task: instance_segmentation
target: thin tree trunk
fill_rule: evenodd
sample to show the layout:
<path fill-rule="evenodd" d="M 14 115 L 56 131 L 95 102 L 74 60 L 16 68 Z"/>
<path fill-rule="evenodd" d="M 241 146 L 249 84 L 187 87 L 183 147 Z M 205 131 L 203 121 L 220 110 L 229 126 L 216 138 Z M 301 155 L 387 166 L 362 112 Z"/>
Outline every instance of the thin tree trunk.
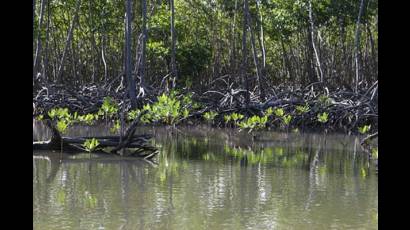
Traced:
<path fill-rule="evenodd" d="M 108 81 L 107 64 L 107 63 L 105 59 L 105 34 L 102 35 L 102 40 L 101 45 L 102 43 L 101 53 L 102 59 L 104 66 L 104 80 L 106 84 Z"/>
<path fill-rule="evenodd" d="M 45 5 L 47 0 L 41 0 L 40 13 L 39 17 L 39 21 L 37 35 L 37 41 L 36 50 L 34 58 L 34 67 L 33 69 L 34 79 L 38 73 L 38 68 L 40 59 L 41 51 L 41 30 L 43 22 Z"/>
<path fill-rule="evenodd" d="M 309 0 L 309 20 L 311 28 L 310 33 L 312 45 L 314 52 L 318 69 L 319 74 L 318 74 L 320 78 L 320 82 L 323 82 L 323 74 L 320 61 L 316 47 L 315 43 L 314 34 L 314 26 L 313 17 L 311 0 Z"/>
<path fill-rule="evenodd" d="M 230 65 L 231 72 L 236 73 L 237 69 L 236 60 L 236 35 L 235 31 L 236 25 L 236 21 L 237 9 L 238 9 L 237 5 L 237 0 L 235 0 L 235 7 L 231 29 L 231 45 L 232 43 L 231 52 L 231 58 Z"/>
<path fill-rule="evenodd" d="M 260 96 L 260 100 L 263 101 L 265 100 L 265 95 L 263 87 L 261 82 L 260 75 L 260 70 L 259 63 L 257 55 L 255 43 L 255 39 L 253 31 L 251 27 L 252 23 L 251 16 L 250 18 L 249 12 L 247 12 L 247 16 L 249 24 L 248 25 L 251 37 L 251 44 L 253 53 L 253 57 L 256 70 L 256 74 L 259 91 Z"/>
<path fill-rule="evenodd" d="M 177 73 L 176 64 L 176 40 L 175 32 L 174 23 L 175 18 L 174 0 L 170 0 L 171 18 L 170 17 L 171 23 L 171 68 L 172 84 L 172 88 L 175 88 L 176 86 Z"/>
<path fill-rule="evenodd" d="M 242 56 L 241 76 L 244 83 L 245 91 L 246 89 L 245 102 L 246 106 L 248 106 L 250 102 L 250 97 L 249 86 L 246 71 L 247 73 L 247 46 L 246 46 L 248 22 L 247 20 L 248 10 L 248 1 L 244 0 L 244 8 L 243 27 L 242 46 Z"/>
<path fill-rule="evenodd" d="M 66 54 L 68 50 L 72 39 L 74 27 L 75 27 L 75 23 L 77 20 L 79 12 L 81 0 L 77 0 L 75 12 L 75 15 L 72 21 L 68 32 L 64 50 L 61 57 L 59 67 L 58 66 L 57 78 L 61 81 L 59 82 L 63 82 L 62 75 L 64 63 L 66 58 Z"/>
<path fill-rule="evenodd" d="M 145 72 L 146 66 L 146 42 L 148 38 L 146 20 L 147 16 L 146 7 L 146 0 L 142 0 L 142 5 L 143 23 L 143 27 L 142 31 L 143 35 L 142 38 L 142 46 L 141 63 L 142 67 L 141 65 L 140 80 L 140 87 L 144 87 Z"/>
<path fill-rule="evenodd" d="M 258 23 L 260 28 L 259 39 L 262 55 L 262 59 L 261 76 L 261 80 L 265 80 L 266 76 L 266 54 L 264 40 L 263 21 L 262 13 L 260 7 L 260 1 L 258 0 L 257 3 L 258 13 L 260 16 L 260 21 L 257 20 Z"/>
<path fill-rule="evenodd" d="M 360 78 L 359 73 L 360 75 L 359 57 L 360 39 L 360 25 L 361 17 L 364 11 L 364 0 L 361 0 L 359 12 L 356 24 L 355 41 L 355 91 L 357 94 L 358 90 L 358 86 Z"/>
<path fill-rule="evenodd" d="M 46 83 L 46 85 L 49 79 L 48 73 L 49 53 L 49 39 L 50 21 L 50 10 L 51 12 L 50 4 L 51 0 L 48 0 L 47 3 L 47 22 L 46 29 L 45 48 L 45 55 L 43 55 L 44 59 L 43 61 L 44 65 L 43 70 L 43 76 L 45 80 Z"/>
<path fill-rule="evenodd" d="M 129 95 L 131 102 L 131 107 L 132 109 L 136 108 L 136 92 L 135 82 L 132 75 L 132 69 L 131 42 L 131 17 L 132 19 L 131 12 L 131 0 L 127 0 L 126 3 L 126 13 L 125 44 L 125 72 L 129 89 Z"/>

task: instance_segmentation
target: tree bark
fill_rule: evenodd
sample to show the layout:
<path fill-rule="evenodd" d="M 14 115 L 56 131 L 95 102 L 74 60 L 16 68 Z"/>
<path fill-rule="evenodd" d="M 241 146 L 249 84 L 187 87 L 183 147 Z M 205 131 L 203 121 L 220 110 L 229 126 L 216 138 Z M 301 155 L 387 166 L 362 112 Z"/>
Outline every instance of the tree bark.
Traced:
<path fill-rule="evenodd" d="M 323 72 L 321 67 L 321 63 L 319 58 L 315 43 L 314 32 L 314 23 L 313 18 L 312 5 L 311 0 L 309 0 L 308 7 L 309 5 L 309 10 L 308 8 L 309 14 L 309 21 L 311 29 L 310 30 L 310 34 L 311 38 L 312 46 L 316 60 L 317 65 L 318 69 L 318 74 L 320 78 L 320 82 L 324 83 L 323 82 Z"/>
<path fill-rule="evenodd" d="M 144 86 L 145 73 L 146 67 L 146 42 L 148 38 L 146 20 L 147 19 L 146 0 L 142 0 L 142 6 L 143 24 L 143 29 L 142 34 L 143 32 L 142 41 L 142 48 L 141 61 L 140 84 L 140 88 Z"/>
<path fill-rule="evenodd" d="M 171 64 L 172 88 L 175 88 L 176 86 L 177 75 L 176 62 L 176 40 L 174 22 L 175 18 L 174 0 L 170 0 L 171 18 L 170 17 L 171 25 Z"/>
<path fill-rule="evenodd" d="M 61 57 L 59 67 L 58 66 L 57 78 L 61 81 L 59 82 L 63 82 L 62 76 L 64 63 L 65 61 L 67 52 L 72 39 L 74 28 L 78 17 L 80 6 L 81 0 L 77 0 L 75 12 L 75 15 L 72 21 L 68 32 L 64 50 Z"/>
<path fill-rule="evenodd" d="M 37 41 L 36 50 L 34 58 L 34 66 L 33 71 L 34 77 L 35 79 L 38 73 L 38 69 L 41 52 L 41 30 L 43 22 L 45 5 L 47 0 L 41 0 L 40 12 L 39 19 L 38 29 L 37 36 Z"/>
<path fill-rule="evenodd" d="M 355 65 L 355 91 L 357 94 L 358 90 L 358 86 L 360 78 L 359 74 L 360 74 L 359 58 L 360 40 L 360 32 L 361 32 L 360 28 L 361 18 L 364 11 L 364 0 L 361 0 L 359 12 L 356 24 L 355 41 Z"/>
<path fill-rule="evenodd" d="M 242 45 L 242 57 L 241 76 L 244 83 L 244 86 L 246 91 L 245 98 L 245 102 L 246 106 L 249 106 L 250 101 L 250 97 L 249 86 L 246 71 L 247 73 L 247 42 L 246 44 L 247 37 L 248 19 L 247 14 L 248 16 L 248 0 L 244 0 L 244 9 L 243 26 Z"/>
<path fill-rule="evenodd" d="M 132 75 L 132 69 L 131 42 L 131 17 L 132 19 L 131 12 L 131 0 L 127 0 L 126 3 L 126 17 L 125 40 L 125 74 L 126 76 L 129 89 L 129 96 L 131 101 L 131 105 L 132 109 L 136 108 L 136 90 L 135 83 L 134 79 Z"/>

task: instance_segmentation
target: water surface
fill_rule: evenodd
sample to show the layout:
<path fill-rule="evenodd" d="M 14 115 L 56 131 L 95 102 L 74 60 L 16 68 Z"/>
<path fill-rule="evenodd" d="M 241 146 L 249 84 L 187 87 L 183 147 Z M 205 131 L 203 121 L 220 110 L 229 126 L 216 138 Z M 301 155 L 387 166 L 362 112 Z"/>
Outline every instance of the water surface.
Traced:
<path fill-rule="evenodd" d="M 227 130 L 203 128 L 198 129 L 188 128 L 178 131 L 162 128 L 144 128 L 139 132 L 149 132 L 155 136 L 152 144 L 158 146 L 160 154 L 150 163 L 137 159 L 124 159 L 84 154 L 72 156 L 57 152 L 33 151 L 33 224 L 35 229 L 377 229 L 378 213 L 378 182 L 374 167 L 360 150 L 357 137 L 340 135 L 306 134 L 290 134 L 267 132 L 250 135 Z M 84 128 L 78 127 L 71 130 L 68 135 L 107 135 L 105 127 Z M 36 125 L 33 129 L 33 139 L 47 139 L 47 130 Z"/>

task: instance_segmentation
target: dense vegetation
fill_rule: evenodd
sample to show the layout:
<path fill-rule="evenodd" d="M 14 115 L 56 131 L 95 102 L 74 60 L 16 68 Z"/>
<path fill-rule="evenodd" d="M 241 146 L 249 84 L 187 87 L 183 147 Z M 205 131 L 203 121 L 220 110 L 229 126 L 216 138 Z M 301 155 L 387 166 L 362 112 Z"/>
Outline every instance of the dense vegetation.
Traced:
<path fill-rule="evenodd" d="M 126 0 L 122 1 L 41 0 L 34 1 L 33 68 L 34 106 L 36 111 L 50 112 L 54 107 L 69 108 L 72 113 L 78 112 L 78 119 L 86 122 L 94 119 L 91 114 L 117 116 L 112 119 L 119 128 L 119 112 L 124 112 L 130 118 L 142 110 L 151 111 L 142 117 L 147 123 L 151 122 L 172 125 L 194 118 L 216 125 L 252 130 L 266 127 L 277 127 L 287 130 L 301 127 L 322 128 L 366 133 L 377 128 L 378 48 L 378 6 L 375 0 L 311 0 L 201 1 L 197 0 L 137 1 Z M 115 111 L 106 111 L 102 107 L 109 96 L 116 103 Z"/>

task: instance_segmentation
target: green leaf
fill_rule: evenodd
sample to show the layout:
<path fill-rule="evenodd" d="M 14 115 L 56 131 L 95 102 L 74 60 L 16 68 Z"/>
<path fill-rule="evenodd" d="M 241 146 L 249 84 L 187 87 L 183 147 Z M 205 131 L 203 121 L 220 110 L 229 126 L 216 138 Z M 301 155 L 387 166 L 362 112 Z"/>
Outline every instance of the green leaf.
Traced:
<path fill-rule="evenodd" d="M 98 140 L 94 138 L 90 139 L 87 139 L 83 144 L 84 149 L 85 148 L 87 152 L 91 152 L 95 151 L 95 150 L 99 145 L 100 144 Z"/>
<path fill-rule="evenodd" d="M 276 108 L 274 111 L 275 115 L 279 117 L 285 116 L 284 115 L 285 113 L 283 109 L 281 108 Z"/>
<path fill-rule="evenodd" d="M 358 127 L 358 131 L 362 134 L 365 134 L 369 132 L 371 128 L 371 125 L 365 125 L 362 127 Z"/>
<path fill-rule="evenodd" d="M 66 122 L 67 121 L 62 120 L 58 120 L 57 123 L 57 127 L 56 127 L 59 132 L 61 133 L 65 133 L 67 129 L 68 125 Z"/>
<path fill-rule="evenodd" d="M 328 113 L 324 112 L 322 113 L 320 115 L 320 113 L 317 115 L 318 121 L 322 123 L 326 123 L 328 120 Z"/>

